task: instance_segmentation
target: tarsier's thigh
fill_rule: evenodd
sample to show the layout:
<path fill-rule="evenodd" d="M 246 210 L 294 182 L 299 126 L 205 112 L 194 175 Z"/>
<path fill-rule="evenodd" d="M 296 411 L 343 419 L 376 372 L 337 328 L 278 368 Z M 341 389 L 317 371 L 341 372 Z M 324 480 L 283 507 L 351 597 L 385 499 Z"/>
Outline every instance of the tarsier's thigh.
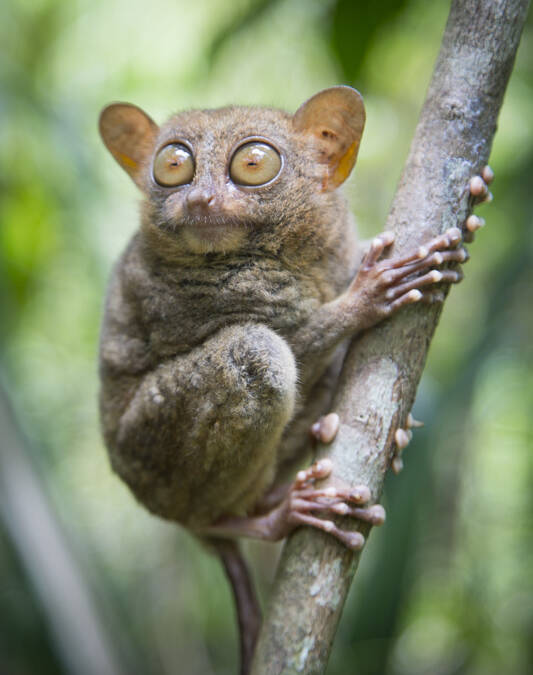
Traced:
<path fill-rule="evenodd" d="M 227 327 L 190 352 L 165 361 L 144 377 L 120 421 L 112 451 L 113 466 L 126 481 L 140 500 L 156 513 L 192 526 L 212 521 L 224 513 L 244 513 L 268 486 L 273 477 L 276 463 L 276 448 L 283 430 L 293 413 L 296 381 L 296 370 L 292 352 L 283 339 L 262 325 L 246 324 Z"/>

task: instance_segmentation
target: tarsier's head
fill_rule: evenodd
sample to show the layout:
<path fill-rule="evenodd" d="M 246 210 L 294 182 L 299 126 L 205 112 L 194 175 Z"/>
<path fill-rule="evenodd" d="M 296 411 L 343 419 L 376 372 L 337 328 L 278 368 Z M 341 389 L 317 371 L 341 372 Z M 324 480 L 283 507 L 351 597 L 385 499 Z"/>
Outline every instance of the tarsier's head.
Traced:
<path fill-rule="evenodd" d="M 320 92 L 305 102 L 294 115 L 270 108 L 230 107 L 212 110 L 194 110 L 177 114 L 160 127 L 138 107 L 124 103 L 111 104 L 101 112 L 100 131 L 105 145 L 146 196 L 145 213 L 146 227 L 155 228 L 170 244 L 192 253 L 235 250 L 283 220 L 300 220 L 330 201 L 332 193 L 349 175 L 356 160 L 365 119 L 364 105 L 359 92 L 347 86 L 337 86 Z"/>

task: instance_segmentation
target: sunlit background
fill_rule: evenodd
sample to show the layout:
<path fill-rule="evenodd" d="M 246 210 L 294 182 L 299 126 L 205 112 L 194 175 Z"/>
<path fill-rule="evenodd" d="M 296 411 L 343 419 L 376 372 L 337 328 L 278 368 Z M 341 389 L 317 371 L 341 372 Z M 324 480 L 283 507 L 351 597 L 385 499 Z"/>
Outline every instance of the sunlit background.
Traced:
<path fill-rule="evenodd" d="M 163 0 L 4 0 L 0 6 L 0 380 L 4 393 L 0 398 L 0 670 L 5 675 L 91 674 L 174 675 L 235 674 L 238 650 L 231 598 L 218 563 L 191 536 L 145 512 L 111 471 L 99 434 L 97 411 L 97 344 L 103 298 L 111 264 L 136 228 L 139 193 L 105 150 L 95 130 L 99 110 L 110 101 L 123 100 L 138 104 L 160 123 L 174 110 L 238 103 L 265 104 L 293 110 L 319 89 L 339 83 L 355 85 L 364 95 L 369 117 L 358 164 L 346 190 L 364 237 L 382 229 L 434 63 L 447 14 L 448 0 L 389 0 L 377 4 L 339 0 Z M 530 17 L 505 101 L 491 159 L 496 175 L 493 204 L 478 211 L 488 222 L 475 241 L 463 284 L 451 292 L 432 348 L 414 412 L 427 422 L 407 451 L 405 472 L 388 480 L 383 500 L 390 516 L 385 526 L 372 534 L 347 603 L 327 673 L 370 675 L 526 674 L 533 672 L 533 460 L 532 275 L 533 241 L 533 21 Z M 263 599 L 267 600 L 278 548 L 247 545 Z"/>

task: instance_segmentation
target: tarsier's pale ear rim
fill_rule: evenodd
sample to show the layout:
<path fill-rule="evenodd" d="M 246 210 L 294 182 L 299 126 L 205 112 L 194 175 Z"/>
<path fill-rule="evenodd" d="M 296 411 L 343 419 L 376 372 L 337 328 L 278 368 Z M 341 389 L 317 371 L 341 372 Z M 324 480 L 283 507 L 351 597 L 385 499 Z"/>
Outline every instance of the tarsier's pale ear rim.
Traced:
<path fill-rule="evenodd" d="M 141 109 L 130 103 L 113 103 L 102 109 L 99 120 L 99 130 L 105 145 L 119 164 L 131 177 L 138 186 L 142 188 L 141 171 L 144 162 L 151 151 L 159 129 L 155 122 Z"/>
<path fill-rule="evenodd" d="M 313 135 L 318 151 L 317 161 L 326 167 L 322 186 L 324 190 L 332 190 L 342 184 L 350 174 L 355 164 L 365 123 L 365 111 L 362 96 L 358 91 L 351 87 L 340 85 L 320 91 L 301 105 L 293 117 L 293 123 L 296 130 Z"/>

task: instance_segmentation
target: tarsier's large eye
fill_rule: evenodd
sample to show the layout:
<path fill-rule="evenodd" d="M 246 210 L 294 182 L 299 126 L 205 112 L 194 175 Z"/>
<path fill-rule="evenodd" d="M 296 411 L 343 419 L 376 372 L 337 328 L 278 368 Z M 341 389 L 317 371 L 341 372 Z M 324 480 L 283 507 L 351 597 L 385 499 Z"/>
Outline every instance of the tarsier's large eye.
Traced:
<path fill-rule="evenodd" d="M 153 165 L 153 176 L 157 183 L 165 187 L 177 186 L 190 183 L 194 175 L 194 162 L 191 152 L 183 145 L 174 143 L 166 146 L 161 149 L 156 156 Z"/>
<path fill-rule="evenodd" d="M 264 142 L 254 141 L 241 146 L 235 153 L 231 161 L 230 168 L 230 178 L 237 184 L 245 186 L 259 186 L 267 183 L 277 176 L 281 168 L 281 158 L 278 152 L 272 147 Z"/>

